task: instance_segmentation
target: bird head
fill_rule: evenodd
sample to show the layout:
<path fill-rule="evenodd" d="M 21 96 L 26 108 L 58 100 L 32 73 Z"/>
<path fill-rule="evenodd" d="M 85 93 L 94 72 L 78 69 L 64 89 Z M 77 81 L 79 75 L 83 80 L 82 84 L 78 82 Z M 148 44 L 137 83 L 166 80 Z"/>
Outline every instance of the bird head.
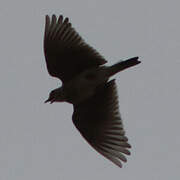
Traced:
<path fill-rule="evenodd" d="M 52 104 L 54 102 L 61 102 L 65 101 L 65 98 L 62 87 L 55 89 L 50 92 L 49 97 L 45 102 L 45 103 L 50 102 Z"/>

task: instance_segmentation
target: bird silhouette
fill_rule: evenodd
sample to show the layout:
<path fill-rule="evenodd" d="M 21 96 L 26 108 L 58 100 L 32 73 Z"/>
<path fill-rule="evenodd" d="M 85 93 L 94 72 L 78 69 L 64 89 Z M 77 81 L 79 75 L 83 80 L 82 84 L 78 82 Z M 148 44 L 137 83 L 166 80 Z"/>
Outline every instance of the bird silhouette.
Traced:
<path fill-rule="evenodd" d="M 50 75 L 59 78 L 62 82 L 62 86 L 52 91 L 49 95 L 49 98 L 44 102 L 68 102 L 73 104 L 74 110 L 72 118 L 74 124 L 81 134 L 93 148 L 105 157 L 120 167 L 122 167 L 122 161 L 126 162 L 127 160 L 125 155 L 130 155 L 129 149 L 132 146 L 128 143 L 128 139 L 125 135 L 125 132 L 119 110 L 117 90 L 115 80 L 109 80 L 110 77 L 119 72 L 140 63 L 137 56 L 127 60 L 121 61 L 111 66 L 105 66 L 107 61 L 93 48 L 87 44 L 72 26 L 67 17 L 65 18 L 61 15 L 57 18 L 54 14 L 50 18 L 47 14 L 46 18 L 44 38 L 44 50 L 47 68 Z"/>

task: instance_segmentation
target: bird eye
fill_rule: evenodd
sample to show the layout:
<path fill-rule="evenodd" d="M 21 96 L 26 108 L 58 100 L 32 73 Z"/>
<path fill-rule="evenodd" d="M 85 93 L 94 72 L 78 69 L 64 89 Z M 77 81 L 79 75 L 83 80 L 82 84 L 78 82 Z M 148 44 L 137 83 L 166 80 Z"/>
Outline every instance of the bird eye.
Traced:
<path fill-rule="evenodd" d="M 54 94 L 54 91 L 53 90 L 50 94 L 51 98 Z"/>

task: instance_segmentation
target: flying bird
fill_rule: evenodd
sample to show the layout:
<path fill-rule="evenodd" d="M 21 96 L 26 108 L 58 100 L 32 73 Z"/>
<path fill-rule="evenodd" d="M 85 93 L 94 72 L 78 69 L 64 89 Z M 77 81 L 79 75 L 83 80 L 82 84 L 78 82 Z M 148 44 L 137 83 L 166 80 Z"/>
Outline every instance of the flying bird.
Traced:
<path fill-rule="evenodd" d="M 127 160 L 125 155 L 130 155 L 129 149 L 131 146 L 128 142 L 128 138 L 126 137 L 123 123 L 119 111 L 117 90 L 115 80 L 109 80 L 110 77 L 117 73 L 140 63 L 137 56 L 127 60 L 121 61 L 111 66 L 106 66 L 107 60 L 102 56 L 92 47 L 88 45 L 72 26 L 67 17 L 65 19 L 61 14 L 58 18 L 54 15 L 50 16 L 46 15 L 44 39 L 44 52 L 48 71 L 51 76 L 58 78 L 62 81 L 62 86 L 55 89 L 50 92 L 49 97 L 45 102 L 67 102 L 72 104 L 74 109 L 72 119 L 74 124 L 81 134 L 93 148 L 105 157 L 120 167 L 122 167 L 122 162 L 126 162 Z"/>

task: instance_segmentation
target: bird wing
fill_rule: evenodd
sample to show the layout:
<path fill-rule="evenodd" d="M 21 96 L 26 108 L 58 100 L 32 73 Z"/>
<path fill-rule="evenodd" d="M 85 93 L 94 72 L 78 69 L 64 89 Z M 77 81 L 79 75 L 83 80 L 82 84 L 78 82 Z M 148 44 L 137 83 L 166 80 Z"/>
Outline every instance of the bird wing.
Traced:
<path fill-rule="evenodd" d="M 128 143 L 128 139 L 125 135 L 125 131 L 124 130 L 122 121 L 119 113 L 118 98 L 116 87 L 115 80 L 111 80 L 111 81 L 105 84 L 100 88 L 98 89 L 96 94 L 91 98 L 87 100 L 80 105 L 74 106 L 73 121 L 74 124 L 81 134 L 87 141 L 91 146 L 104 156 L 120 167 L 122 167 L 121 161 L 126 162 L 127 160 L 124 154 L 130 155 L 130 151 L 127 149 L 131 147 Z"/>
<path fill-rule="evenodd" d="M 64 82 L 71 80 L 75 76 L 88 68 L 95 67 L 106 63 L 107 61 L 94 49 L 87 44 L 85 42 L 81 37 L 75 30 L 71 25 L 68 18 L 64 18 L 61 14 L 58 19 L 53 15 L 51 19 L 47 14 L 46 18 L 44 38 L 44 50 L 47 67 L 49 74 L 60 79 Z"/>

